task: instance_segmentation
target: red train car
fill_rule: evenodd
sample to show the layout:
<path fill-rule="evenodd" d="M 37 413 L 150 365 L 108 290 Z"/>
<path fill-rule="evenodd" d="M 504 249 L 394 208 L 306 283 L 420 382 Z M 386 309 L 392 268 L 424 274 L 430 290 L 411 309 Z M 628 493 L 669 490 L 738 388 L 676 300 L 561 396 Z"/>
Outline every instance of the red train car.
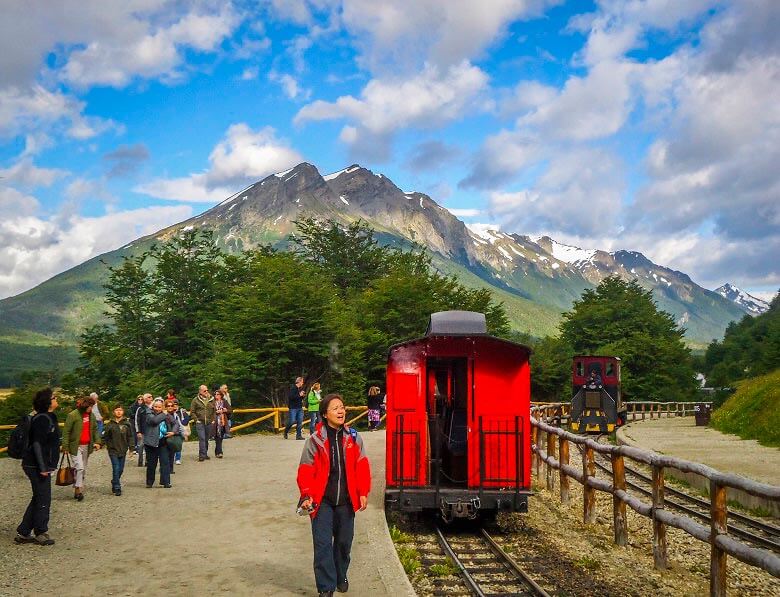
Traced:
<path fill-rule="evenodd" d="M 471 517 L 500 510 L 526 512 L 530 485 L 530 376 L 528 347 L 488 335 L 484 314 L 464 311 L 432 313 L 426 336 L 391 347 L 388 358 L 387 383 L 386 505 L 390 509 L 409 511 L 439 510 L 444 518 Z"/>

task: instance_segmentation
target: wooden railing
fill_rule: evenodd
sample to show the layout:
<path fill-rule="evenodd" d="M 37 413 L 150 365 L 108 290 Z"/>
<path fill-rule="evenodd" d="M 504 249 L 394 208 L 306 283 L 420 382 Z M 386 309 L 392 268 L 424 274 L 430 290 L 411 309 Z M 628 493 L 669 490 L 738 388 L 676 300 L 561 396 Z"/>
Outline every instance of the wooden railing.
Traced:
<path fill-rule="evenodd" d="M 554 404 L 531 407 L 533 465 L 539 480 L 541 463 L 545 462 L 547 490 L 554 491 L 555 471 L 558 471 L 561 503 L 570 504 L 569 479 L 573 478 L 583 486 L 583 522 L 592 525 L 596 520 L 596 490 L 612 495 L 614 542 L 619 545 L 628 545 L 626 506 L 653 521 L 653 548 L 654 564 L 657 569 L 665 569 L 668 565 L 666 526 L 674 527 L 711 546 L 710 571 L 710 594 L 714 596 L 726 595 L 726 556 L 730 555 L 749 565 L 757 567 L 780 579 L 780 557 L 769 550 L 751 547 L 728 535 L 727 524 L 726 489 L 734 488 L 764 499 L 780 503 L 780 487 L 756 482 L 734 474 L 720 472 L 705 465 L 633 447 L 602 444 L 589 437 L 573 434 L 555 425 L 568 417 L 568 404 Z M 664 506 L 664 471 L 667 467 L 699 475 L 710 481 L 710 526 L 704 526 L 687 517 L 670 513 Z M 652 467 L 652 503 L 647 503 L 626 491 L 625 458 Z M 636 406 L 660 403 L 634 403 L 633 414 L 674 413 L 667 416 L 677 416 L 681 404 L 683 413 L 689 410 L 685 405 L 693 407 L 693 403 L 665 403 L 669 408 L 658 410 L 642 408 L 637 411 Z M 612 465 L 612 480 L 608 481 L 596 477 L 595 452 L 608 456 Z M 570 443 L 579 446 L 582 453 L 582 466 L 572 466 L 569 461 Z"/>
<path fill-rule="evenodd" d="M 251 420 L 232 427 L 231 432 L 241 431 L 250 427 L 272 419 L 273 432 L 277 433 L 283 430 L 285 426 L 281 424 L 282 418 L 282 414 L 290 410 L 286 407 L 270 407 L 268 408 L 238 408 L 233 410 L 233 414 L 245 414 L 252 413 L 261 414 L 261 416 Z M 354 412 L 359 413 L 351 419 L 347 421 L 347 425 L 352 425 L 357 421 L 367 416 L 368 410 L 366 406 L 346 406 L 347 413 Z M 0 431 L 14 429 L 17 425 L 0 425 Z M 0 453 L 7 451 L 7 445 L 0 448 Z M 310 418 L 303 421 L 304 426 L 310 422 Z M 59 426 L 63 426 L 62 422 Z"/>

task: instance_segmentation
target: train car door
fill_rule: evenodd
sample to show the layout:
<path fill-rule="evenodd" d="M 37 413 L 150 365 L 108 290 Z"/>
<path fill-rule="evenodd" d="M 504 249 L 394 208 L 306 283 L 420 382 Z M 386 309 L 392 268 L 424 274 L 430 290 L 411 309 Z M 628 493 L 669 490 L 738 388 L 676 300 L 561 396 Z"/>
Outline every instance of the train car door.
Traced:
<path fill-rule="evenodd" d="M 526 350 L 492 339 L 483 339 L 478 344 L 475 351 L 473 378 L 474 393 L 469 402 L 469 440 L 468 487 L 476 488 L 527 487 L 530 481 L 530 462 L 524 457 L 530 446 L 529 402 L 530 398 L 530 372 Z"/>

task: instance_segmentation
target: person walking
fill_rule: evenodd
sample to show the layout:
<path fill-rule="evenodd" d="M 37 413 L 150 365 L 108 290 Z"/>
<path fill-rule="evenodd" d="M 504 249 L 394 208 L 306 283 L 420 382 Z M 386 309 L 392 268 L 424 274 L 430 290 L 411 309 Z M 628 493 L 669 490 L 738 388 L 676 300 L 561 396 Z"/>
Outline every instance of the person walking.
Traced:
<path fill-rule="evenodd" d="M 109 411 L 107 406 L 102 402 L 100 402 L 98 393 L 92 392 L 89 397 L 94 403 L 92 409 L 96 422 L 99 436 L 102 436 L 105 421 L 109 420 Z"/>
<path fill-rule="evenodd" d="M 300 493 L 299 506 L 310 512 L 313 541 L 313 556 L 315 580 L 320 597 L 332 597 L 334 591 L 345 592 L 349 589 L 348 574 L 354 530 L 355 512 L 366 510 L 371 484 L 370 466 L 362 441 L 356 430 L 345 426 L 346 412 L 342 397 L 338 394 L 328 394 L 320 404 L 320 414 L 324 421 L 306 441 L 298 468 L 297 481 Z"/>
<path fill-rule="evenodd" d="M 167 433 L 166 429 L 161 429 L 161 425 L 168 415 L 164 412 L 164 400 L 160 397 L 156 397 L 152 403 L 151 412 L 146 415 L 144 435 L 144 449 L 146 453 L 146 488 L 153 488 L 158 462 L 160 463 L 160 484 L 167 489 L 171 487 L 170 482 L 169 467 L 162 462 L 165 456 L 161 457 L 161 449 L 160 444 L 161 440 Z"/>
<path fill-rule="evenodd" d="M 30 481 L 32 489 L 32 496 L 21 521 L 17 528 L 17 534 L 14 540 L 18 544 L 34 543 L 45 546 L 54 544 L 54 540 L 48 535 L 51 499 L 51 475 L 57 468 L 58 455 L 60 448 L 60 431 L 54 411 L 58 408 L 58 400 L 49 387 L 37 392 L 33 400 L 33 412 L 29 433 L 29 448 L 23 456 L 21 464 L 23 471 Z"/>
<path fill-rule="evenodd" d="M 198 435 L 199 443 L 199 462 L 210 459 L 208 455 L 208 447 L 209 435 L 212 431 L 215 418 L 214 398 L 209 393 L 206 385 L 200 385 L 198 394 L 193 400 L 191 404 L 190 413 L 191 419 L 195 421 L 196 431 Z"/>
<path fill-rule="evenodd" d="M 214 427 L 215 449 L 215 456 L 220 459 L 223 458 L 223 447 L 222 449 L 223 440 L 227 432 L 229 416 L 232 412 L 232 408 L 225 398 L 221 390 L 217 390 L 214 397 L 215 417 Z"/>
<path fill-rule="evenodd" d="M 137 453 L 137 430 L 135 418 L 137 410 L 143 405 L 143 394 L 139 394 L 136 399 L 131 405 L 128 410 L 128 416 L 133 436 L 132 454 L 134 457 Z"/>
<path fill-rule="evenodd" d="M 103 444 L 107 449 L 112 467 L 112 478 L 111 483 L 112 493 L 116 496 L 121 496 L 121 477 L 123 473 L 127 453 L 134 449 L 135 439 L 129 420 L 124 415 L 124 407 L 120 404 L 116 404 L 113 410 L 114 417 L 106 423 L 102 436 Z"/>
<path fill-rule="evenodd" d="M 62 451 L 74 456 L 73 465 L 76 471 L 74 487 L 74 500 L 83 501 L 87 466 L 90 454 L 95 450 L 100 449 L 100 443 L 95 416 L 92 411 L 93 403 L 92 399 L 88 397 L 83 397 L 76 400 L 76 408 L 69 413 L 66 418 L 63 431 Z"/>
<path fill-rule="evenodd" d="M 372 431 L 378 428 L 381 418 L 381 414 L 382 400 L 380 388 L 377 386 L 373 386 L 369 388 L 367 401 L 368 413 L 368 430 Z"/>
<path fill-rule="evenodd" d="M 306 394 L 303 388 L 304 382 L 304 378 L 299 376 L 288 393 L 288 421 L 284 431 L 284 439 L 287 439 L 289 431 L 294 423 L 296 424 L 296 440 L 303 440 L 302 432 L 303 412 L 303 400 Z"/>
<path fill-rule="evenodd" d="M 167 486 L 171 485 L 170 475 L 175 474 L 174 466 L 175 458 L 175 454 L 180 450 L 183 440 L 182 427 L 180 421 L 176 416 L 176 412 L 178 405 L 172 400 L 166 400 L 164 404 L 166 416 L 165 420 L 161 423 L 159 432 L 160 438 L 159 446 L 160 450 L 160 466 L 161 476 L 160 483 L 164 486 L 166 485 L 165 481 L 167 478 Z M 167 476 L 163 477 L 163 467 L 167 467 Z"/>
<path fill-rule="evenodd" d="M 151 412 L 151 406 L 153 399 L 152 394 L 146 393 L 142 395 L 142 404 L 136 410 L 134 418 L 135 422 L 136 442 L 136 449 L 138 457 L 137 467 L 144 466 L 145 447 L 144 446 L 144 435 L 147 415 Z"/>
<path fill-rule="evenodd" d="M 190 432 L 189 423 L 190 419 L 190 415 L 184 408 L 180 406 L 178 399 L 173 400 L 175 407 L 174 416 L 177 418 L 181 427 L 181 434 L 184 441 L 188 439 Z M 182 465 L 181 455 L 182 457 L 182 451 L 180 450 L 174 453 L 174 465 Z"/>
<path fill-rule="evenodd" d="M 232 399 L 230 394 L 228 388 L 227 384 L 222 384 L 219 388 L 224 398 L 231 407 L 231 417 L 228 418 L 225 436 L 223 437 L 226 439 L 232 438 L 231 429 L 233 424 L 232 417 Z"/>
<path fill-rule="evenodd" d="M 312 386 L 307 396 L 307 401 L 308 411 L 310 419 L 309 423 L 310 435 L 314 434 L 319 418 L 319 406 L 322 399 L 321 394 L 321 386 L 319 382 L 315 382 Z"/>

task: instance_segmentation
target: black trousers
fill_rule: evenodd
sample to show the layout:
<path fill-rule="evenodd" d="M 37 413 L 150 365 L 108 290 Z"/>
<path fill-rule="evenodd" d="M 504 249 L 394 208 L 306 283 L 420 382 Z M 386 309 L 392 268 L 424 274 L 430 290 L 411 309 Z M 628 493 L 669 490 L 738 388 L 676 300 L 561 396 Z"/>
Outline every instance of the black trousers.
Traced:
<path fill-rule="evenodd" d="M 347 573 L 350 562 L 351 545 L 353 540 L 355 512 L 350 504 L 334 506 L 324 500 L 311 522 L 312 528 L 314 551 L 314 566 L 315 580 L 318 592 L 335 591 L 337 584 L 347 580 Z"/>
<path fill-rule="evenodd" d="M 37 535 L 48 532 L 48 526 L 50 513 L 51 497 L 51 475 L 44 476 L 40 475 L 37 468 L 32 467 L 22 467 L 25 473 L 31 482 L 32 490 L 32 497 L 17 531 L 20 535 L 27 536 L 33 531 Z"/>

